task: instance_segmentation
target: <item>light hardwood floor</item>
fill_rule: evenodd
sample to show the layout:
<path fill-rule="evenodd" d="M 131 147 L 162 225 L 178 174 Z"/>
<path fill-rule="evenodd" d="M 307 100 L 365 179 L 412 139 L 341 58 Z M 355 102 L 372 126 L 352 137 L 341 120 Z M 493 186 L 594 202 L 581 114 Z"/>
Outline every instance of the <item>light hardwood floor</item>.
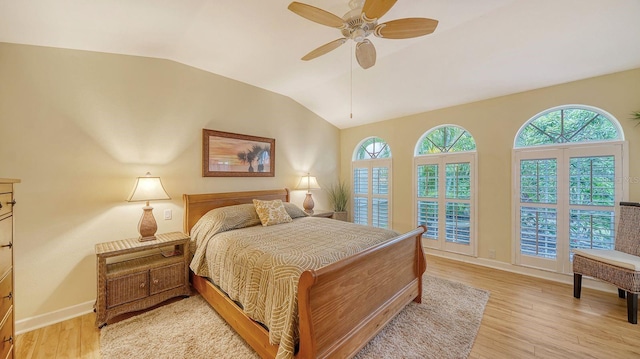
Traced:
<path fill-rule="evenodd" d="M 627 322 L 626 301 L 618 298 L 617 293 L 606 293 L 583 288 L 580 301 L 572 297 L 572 286 L 431 256 L 427 256 L 427 273 L 490 291 L 491 295 L 470 358 L 622 358 L 640 358 L 640 325 L 633 325 Z M 99 358 L 99 332 L 94 326 L 95 315 L 91 313 L 80 317 L 20 335 L 16 339 L 16 357 L 20 359 L 39 358 L 57 359 L 66 358 Z"/>

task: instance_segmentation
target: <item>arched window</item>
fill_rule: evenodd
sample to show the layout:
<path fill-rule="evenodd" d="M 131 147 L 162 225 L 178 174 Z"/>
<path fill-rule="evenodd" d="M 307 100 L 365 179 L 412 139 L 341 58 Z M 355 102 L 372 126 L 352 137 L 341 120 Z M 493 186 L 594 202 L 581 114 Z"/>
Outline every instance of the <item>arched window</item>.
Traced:
<path fill-rule="evenodd" d="M 364 140 L 358 145 L 353 158 L 354 161 L 359 160 L 391 158 L 391 151 L 387 143 L 383 140 L 377 137 L 371 137 Z"/>
<path fill-rule="evenodd" d="M 476 255 L 475 225 L 476 171 L 476 145 L 473 136 L 463 128 L 453 125 L 442 125 L 427 131 L 417 142 L 414 155 L 414 178 L 416 218 L 417 225 L 427 225 L 427 230 L 423 236 L 425 246 L 469 255 Z"/>
<path fill-rule="evenodd" d="M 604 141 L 615 141 L 621 139 L 621 129 L 610 119 L 602 112 L 584 107 L 563 107 L 546 111 L 536 116 L 520 129 L 515 142 L 515 147 L 518 148 L 545 145 L 551 145 L 565 143 L 574 143 Z"/>
<path fill-rule="evenodd" d="M 463 152 L 470 151 L 475 151 L 476 147 L 475 141 L 471 135 L 465 130 L 463 128 L 456 126 L 446 125 L 437 127 L 425 133 L 419 141 L 416 150 L 416 155 L 443 153 Z"/>
<path fill-rule="evenodd" d="M 625 144 L 622 131 L 617 121 L 609 114 L 597 108 L 578 105 L 567 105 L 546 110 L 527 121 L 517 133 L 514 143 L 514 186 L 518 195 L 514 196 L 515 235 L 514 240 L 516 264 L 571 273 L 572 250 L 576 248 L 613 248 L 615 237 L 616 204 L 623 200 L 624 182 L 620 180 L 624 175 L 623 153 Z"/>
<path fill-rule="evenodd" d="M 360 142 L 356 147 L 354 151 L 352 164 L 353 174 L 353 217 L 354 223 L 369 225 L 384 228 L 391 228 L 391 149 L 385 141 L 377 137 L 369 137 Z"/>

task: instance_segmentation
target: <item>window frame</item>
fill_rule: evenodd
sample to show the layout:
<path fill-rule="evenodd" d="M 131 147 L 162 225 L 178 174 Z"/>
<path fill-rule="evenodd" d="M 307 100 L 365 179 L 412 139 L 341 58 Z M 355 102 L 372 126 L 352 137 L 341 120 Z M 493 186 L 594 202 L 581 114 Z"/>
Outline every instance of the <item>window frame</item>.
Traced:
<path fill-rule="evenodd" d="M 615 156 L 615 172 L 616 182 L 613 210 L 615 218 L 616 228 L 619 214 L 619 202 L 627 200 L 629 187 L 625 182 L 625 177 L 628 173 L 628 145 L 624 138 L 624 133 L 617 119 L 610 114 L 594 107 L 582 105 L 564 105 L 548 109 L 537 114 L 523 124 L 514 138 L 512 153 L 512 263 L 518 265 L 568 274 L 572 273 L 570 232 L 570 215 L 572 209 L 578 209 L 601 210 L 604 206 L 588 206 L 571 204 L 569 195 L 570 189 L 570 162 L 572 158 L 608 156 Z M 572 142 L 516 147 L 516 143 L 523 129 L 538 118 L 551 112 L 576 108 L 591 111 L 606 117 L 616 128 L 620 137 L 616 140 Z M 521 206 L 551 208 L 556 208 L 556 259 L 550 259 L 528 256 L 521 253 L 520 226 Z M 521 172 L 520 168 L 521 160 L 534 159 L 551 159 L 556 158 L 556 172 L 557 196 L 555 204 L 523 203 L 520 197 Z"/>
<path fill-rule="evenodd" d="M 351 184 L 351 203 L 352 217 L 355 223 L 355 197 L 367 197 L 367 225 L 373 226 L 373 198 L 384 198 L 388 201 L 387 224 L 387 229 L 393 229 L 393 199 L 393 182 L 392 153 L 391 148 L 388 142 L 381 138 L 376 136 L 366 137 L 356 145 L 352 155 L 351 170 L 350 174 Z M 358 152 L 364 142 L 373 138 L 375 138 L 385 143 L 390 157 L 361 159 L 357 159 Z M 388 182 L 387 195 L 373 194 L 373 168 L 387 168 L 388 174 Z M 367 168 L 367 196 L 355 194 L 355 190 L 354 173 L 357 168 Z"/>
<path fill-rule="evenodd" d="M 422 143 L 430 133 L 444 127 L 456 127 L 463 130 L 476 141 L 472 134 L 460 125 L 446 124 L 433 127 L 422 134 L 416 143 L 414 151 L 412 175 L 413 217 L 414 224 L 418 226 L 418 202 L 424 198 L 418 196 L 418 166 L 434 164 L 438 166 L 438 197 L 433 200 L 438 203 L 438 239 L 427 237 L 427 231 L 423 236 L 423 247 L 477 257 L 478 249 L 478 234 L 477 230 L 478 216 L 478 199 L 477 149 L 468 151 L 448 152 L 443 152 L 428 154 L 419 154 Z M 469 245 L 446 241 L 446 204 L 451 203 L 469 203 L 470 212 L 470 228 L 469 232 L 470 240 Z M 446 197 L 446 164 L 469 163 L 470 167 L 470 199 L 451 199 Z"/>

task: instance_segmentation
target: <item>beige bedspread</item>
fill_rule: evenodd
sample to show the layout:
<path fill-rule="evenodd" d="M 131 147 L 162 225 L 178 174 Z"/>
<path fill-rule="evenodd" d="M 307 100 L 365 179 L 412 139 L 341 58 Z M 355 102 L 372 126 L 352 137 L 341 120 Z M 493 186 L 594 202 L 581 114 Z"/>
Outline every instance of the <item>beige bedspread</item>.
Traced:
<path fill-rule="evenodd" d="M 269 327 L 269 337 L 271 344 L 280 344 L 277 358 L 293 358 L 294 346 L 298 336 L 297 295 L 297 285 L 300 274 L 305 270 L 319 268 L 396 236 L 397 232 L 324 218 L 305 217 L 296 219 L 291 223 L 281 224 L 267 227 L 257 226 L 221 232 L 214 229 L 204 238 L 199 238 L 191 267 L 197 275 L 209 277 L 234 300 L 242 304 L 244 310 L 251 318 Z"/>

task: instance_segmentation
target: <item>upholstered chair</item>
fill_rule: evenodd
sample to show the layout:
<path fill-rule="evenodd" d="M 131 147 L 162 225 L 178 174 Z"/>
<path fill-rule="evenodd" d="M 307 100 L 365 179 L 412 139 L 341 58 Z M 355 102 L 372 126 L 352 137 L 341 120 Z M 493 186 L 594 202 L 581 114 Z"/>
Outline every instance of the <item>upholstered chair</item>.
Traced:
<path fill-rule="evenodd" d="M 574 298 L 580 298 L 581 292 L 582 276 L 584 275 L 608 282 L 618 287 L 619 298 L 627 298 L 628 321 L 633 324 L 637 324 L 638 302 L 638 294 L 640 290 L 640 203 L 621 202 L 619 221 L 615 239 L 615 250 L 589 249 L 574 249 L 573 267 L 574 277 Z"/>

